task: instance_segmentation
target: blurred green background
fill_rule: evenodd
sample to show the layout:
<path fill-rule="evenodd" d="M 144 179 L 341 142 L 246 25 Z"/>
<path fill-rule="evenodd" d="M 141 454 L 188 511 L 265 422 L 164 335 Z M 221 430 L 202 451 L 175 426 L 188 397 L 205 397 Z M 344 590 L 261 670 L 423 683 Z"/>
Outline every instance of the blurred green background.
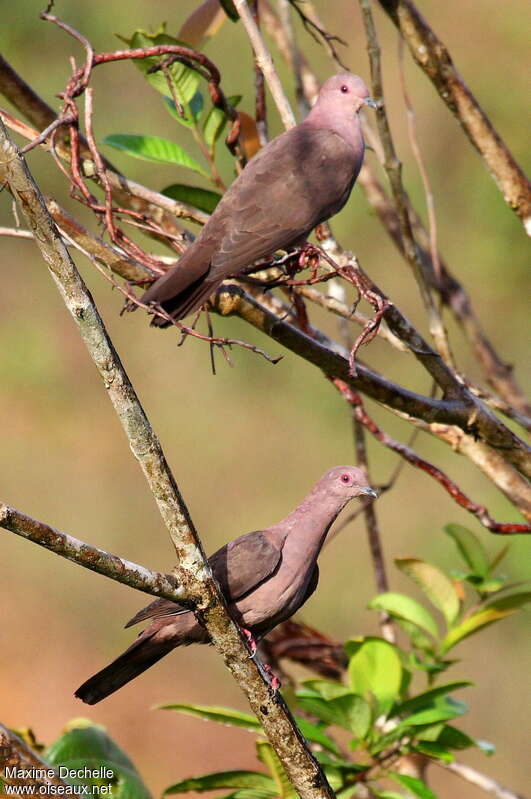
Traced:
<path fill-rule="evenodd" d="M 74 254 L 163 445 L 208 552 L 243 532 L 275 522 L 295 506 L 317 478 L 332 465 L 353 462 L 349 409 L 317 371 L 289 354 L 275 367 L 245 351 L 233 352 L 233 370 L 219 358 L 216 378 L 210 372 L 208 349 L 196 340 L 177 350 L 175 333 L 150 330 L 142 313 L 119 318 L 121 299 L 82 257 Z M 149 709 L 156 702 L 216 703 L 245 708 L 245 702 L 215 653 L 206 647 L 177 651 L 110 699 L 90 710 L 72 697 L 81 682 L 127 646 L 134 634 L 121 626 L 146 601 L 143 596 L 76 566 L 2 531 L 0 704 L 2 722 L 15 727 L 32 726 L 40 739 L 50 742 L 69 718 L 82 715 L 104 724 L 133 759 L 154 793 L 180 778 L 213 769 L 253 767 L 253 736 Z M 0 345 L 2 442 L 0 467 L 1 498 L 26 512 L 91 543 L 157 569 L 170 569 L 173 550 L 142 476 L 76 330 L 32 241 L 5 239 L 1 241 Z M 435 194 L 440 246 L 451 268 L 469 289 L 490 337 L 525 382 L 528 253 L 521 224 L 504 202 L 481 161 L 427 81 L 407 57 L 406 75 L 417 113 L 418 133 Z M 515 0 L 508 7 L 494 0 L 425 0 L 419 7 L 448 46 L 462 74 L 520 163 L 525 160 L 527 140 L 524 124 L 527 3 Z M 472 678 L 478 683 L 463 695 L 472 708 L 461 726 L 470 734 L 495 741 L 499 751 L 492 760 L 468 752 L 465 760 L 522 792 L 529 781 L 526 727 L 530 713 L 522 699 L 530 663 L 523 618 L 511 619 L 460 645 L 453 679 Z M 483 529 L 425 475 L 407 466 L 394 491 L 384 496 L 377 505 L 392 588 L 409 588 L 392 564 L 393 557 L 411 555 L 431 559 L 445 568 L 458 566 L 451 542 L 441 533 L 444 522 L 457 521 L 479 533 L 491 552 L 503 542 Z M 303 620 L 339 638 L 377 632 L 375 614 L 364 609 L 375 589 L 363 524 L 359 520 L 334 540 L 321 557 L 321 587 L 301 613 Z M 77 44 L 55 26 L 38 20 L 41 2 L 3 6 L 2 50 L 14 67 L 54 107 L 69 74 L 68 56 L 83 59 Z M 100 67 L 94 72 L 96 137 L 123 132 L 159 135 L 174 139 L 197 154 L 186 131 L 174 122 L 131 63 Z M 344 244 L 355 251 L 370 274 L 412 320 L 426 330 L 414 281 L 357 189 L 333 226 Z M 114 35 L 167 22 L 173 35 L 197 3 L 193 0 L 91 4 L 62 0 L 54 11 L 89 38 L 98 52 L 122 47 Z M 396 33 L 389 20 L 376 10 L 389 111 L 407 186 L 417 207 L 424 209 L 420 179 L 410 151 L 398 74 Z M 227 22 L 205 51 L 221 67 L 226 94 L 245 94 L 241 108 L 253 114 L 253 63 L 243 28 Z M 415 444 L 499 520 L 519 519 L 506 501 L 469 462 L 424 436 Z M 350 69 L 369 78 L 360 12 L 356 2 L 316 2 L 328 29 L 349 41 L 343 57 Z M 429 380 L 408 355 L 398 356 L 379 341 L 362 355 L 385 374 L 418 391 L 429 392 Z M 185 179 L 202 186 L 192 173 L 141 162 L 107 149 L 108 157 L 134 179 L 157 189 Z M 66 182 L 45 154 L 33 151 L 27 159 L 42 188 L 88 222 L 90 217 L 68 200 Z M 444 796 L 479 797 L 479 791 L 434 768 L 430 784 Z M 235 320 L 215 319 L 216 332 L 255 341 L 275 355 L 281 349 Z M 322 80 L 336 70 L 322 50 L 298 28 L 298 39 Z M 527 540 L 515 538 L 504 568 L 516 579 L 526 578 Z M 370 441 L 373 482 L 386 482 L 396 458 Z M 474 379 L 481 375 L 459 332 L 449 323 L 459 367 Z M 368 403 L 369 410 L 394 435 L 405 441 L 409 430 L 404 423 Z M 1 225 L 13 225 L 10 198 L 5 191 L 0 201 Z M 222 174 L 232 180 L 230 161 L 220 144 Z M 272 133 L 282 130 L 272 102 L 268 97 Z M 336 325 L 315 313 L 315 318 L 334 334 Z M 277 57 L 280 71 L 292 96 L 290 79 Z"/>

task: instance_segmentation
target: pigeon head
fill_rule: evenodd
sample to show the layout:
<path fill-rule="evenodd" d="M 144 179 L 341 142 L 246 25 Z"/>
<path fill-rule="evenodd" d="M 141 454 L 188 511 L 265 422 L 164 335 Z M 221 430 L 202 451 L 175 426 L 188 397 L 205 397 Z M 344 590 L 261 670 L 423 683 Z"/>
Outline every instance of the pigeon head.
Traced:
<path fill-rule="evenodd" d="M 316 106 L 323 106 L 332 109 L 337 113 L 343 114 L 348 117 L 356 113 L 366 104 L 371 106 L 375 103 L 369 96 L 369 91 L 364 81 L 359 76 L 348 73 L 341 73 L 333 76 L 326 81 L 321 88 L 317 101 Z"/>
<path fill-rule="evenodd" d="M 375 499 L 378 497 L 378 492 L 367 484 L 365 476 L 361 469 L 351 466 L 337 466 L 326 473 L 323 477 L 320 482 L 327 494 L 339 498 L 343 498 L 347 502 L 352 499 L 359 496 L 366 495 Z"/>

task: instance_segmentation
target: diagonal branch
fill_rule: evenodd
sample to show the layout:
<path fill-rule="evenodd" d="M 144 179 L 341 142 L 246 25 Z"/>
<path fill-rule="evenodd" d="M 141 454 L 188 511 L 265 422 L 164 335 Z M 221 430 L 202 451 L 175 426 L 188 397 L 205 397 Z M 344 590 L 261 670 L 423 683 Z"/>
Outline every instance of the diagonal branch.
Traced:
<path fill-rule="evenodd" d="M 0 526 L 45 548 L 77 564 L 131 587 L 149 594 L 185 604 L 187 599 L 182 588 L 172 576 L 151 570 L 95 547 L 28 516 L 0 501 Z"/>
<path fill-rule="evenodd" d="M 518 214 L 531 236 L 531 187 L 528 180 L 483 110 L 459 74 L 446 47 L 419 12 L 412 0 L 379 0 L 380 5 L 392 20 L 409 47 L 412 57 L 432 82 L 443 101 L 458 120 L 472 144 L 479 152 L 508 204 Z"/>
<path fill-rule="evenodd" d="M 284 702 L 280 697 L 272 696 L 257 664 L 249 658 L 242 634 L 231 618 L 221 593 L 212 575 L 186 505 L 167 463 L 163 451 L 114 348 L 92 299 L 65 247 L 45 206 L 43 198 L 18 151 L 0 121 L 0 161 L 4 165 L 10 187 L 23 210 L 30 228 L 34 232 L 43 256 L 101 377 L 127 437 L 132 451 L 140 464 L 173 542 L 177 557 L 174 574 L 199 619 L 206 628 L 212 642 L 248 699 L 284 766 L 294 786 L 303 799 L 332 799 L 333 794 L 320 767 L 307 746 Z"/>
<path fill-rule="evenodd" d="M 0 722 L 0 770 L 3 774 L 2 780 L 6 786 L 13 786 L 12 795 L 25 795 L 29 785 L 33 788 L 32 795 L 66 795 L 71 786 L 62 779 L 54 768 L 44 761 L 17 735 L 11 730 Z M 20 770 L 22 776 L 7 777 L 5 773 L 5 768 Z M 8 796 L 7 791 L 1 795 Z"/>

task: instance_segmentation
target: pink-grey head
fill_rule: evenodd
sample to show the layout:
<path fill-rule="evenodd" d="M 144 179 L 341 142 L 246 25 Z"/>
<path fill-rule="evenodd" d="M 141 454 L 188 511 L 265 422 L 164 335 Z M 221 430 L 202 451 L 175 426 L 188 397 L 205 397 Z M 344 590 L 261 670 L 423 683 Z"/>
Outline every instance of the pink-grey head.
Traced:
<path fill-rule="evenodd" d="M 331 495 L 339 498 L 343 498 L 347 501 L 358 496 L 366 495 L 375 499 L 379 496 L 377 491 L 368 484 L 364 472 L 357 467 L 351 466 L 336 466 L 328 471 L 321 479 L 317 485 L 324 489 L 327 495 Z"/>
<path fill-rule="evenodd" d="M 340 73 L 329 78 L 321 87 L 316 105 L 325 106 L 330 106 L 336 111 L 342 112 L 346 115 L 358 113 L 361 108 L 365 105 L 377 108 L 377 104 L 369 95 L 369 91 L 363 79 L 356 75 L 349 73 Z"/>

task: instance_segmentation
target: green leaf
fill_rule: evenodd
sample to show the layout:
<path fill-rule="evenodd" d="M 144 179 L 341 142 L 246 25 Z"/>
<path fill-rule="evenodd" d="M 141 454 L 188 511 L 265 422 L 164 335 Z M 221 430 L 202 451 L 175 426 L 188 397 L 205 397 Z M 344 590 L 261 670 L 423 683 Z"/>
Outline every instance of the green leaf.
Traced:
<path fill-rule="evenodd" d="M 430 612 L 414 599 L 401 593 L 387 592 L 377 596 L 369 603 L 368 608 L 385 611 L 391 615 L 410 622 L 425 630 L 433 636 L 437 638 L 438 634 L 437 624 Z"/>
<path fill-rule="evenodd" d="M 298 702 L 301 707 L 316 716 L 327 724 L 335 724 L 350 731 L 359 738 L 365 738 L 370 727 L 372 716 L 370 706 L 363 698 L 351 693 L 328 700 L 314 696 L 304 696 L 298 695 Z"/>
<path fill-rule="evenodd" d="M 366 638 L 350 658 L 348 669 L 349 680 L 352 691 L 363 696 L 372 695 L 378 700 L 379 712 L 385 714 L 389 711 L 398 698 L 402 679 L 402 667 L 400 657 L 395 646 L 379 638 Z M 349 645 L 357 642 L 347 642 L 347 652 L 349 649 Z"/>
<path fill-rule="evenodd" d="M 183 202 L 207 213 L 211 214 L 215 209 L 221 198 L 221 194 L 201 188 L 190 186 L 183 184 L 172 184 L 161 191 L 162 194 L 180 202 Z"/>
<path fill-rule="evenodd" d="M 188 128 L 193 128 L 197 126 L 203 109 L 203 97 L 201 92 L 197 91 L 192 99 L 189 103 L 181 103 L 184 113 L 183 117 L 175 105 L 174 100 L 169 97 L 164 97 L 165 108 L 176 121 Z"/>
<path fill-rule="evenodd" d="M 262 728 L 255 716 L 235 710 L 217 706 L 206 706 L 191 704 L 166 704 L 155 706 L 155 709 L 160 709 L 176 711 L 184 714 L 198 717 L 204 720 L 214 721 L 222 724 L 244 728 L 253 732 L 261 732 Z"/>
<path fill-rule="evenodd" d="M 480 540 L 468 529 L 458 524 L 448 524 L 443 529 L 454 541 L 459 551 L 465 562 L 476 576 L 484 577 L 488 574 L 489 568 L 488 556 Z"/>
<path fill-rule="evenodd" d="M 340 683 L 332 681 L 319 679 L 314 679 L 310 680 L 307 680 L 302 683 L 303 687 L 303 691 L 301 693 L 305 690 L 313 692 L 312 694 L 320 696 L 326 700 L 332 699 L 351 693 L 350 689 L 346 686 Z"/>
<path fill-rule="evenodd" d="M 504 546 L 501 549 L 493 558 L 489 565 L 489 572 L 491 573 L 501 562 L 507 554 L 510 548 L 510 544 L 509 543 Z"/>
<path fill-rule="evenodd" d="M 104 729 L 98 726 L 84 726 L 70 729 L 51 745 L 44 754 L 44 758 L 52 766 L 78 770 L 87 767 L 92 770 L 106 768 L 113 772 L 113 778 L 102 777 L 68 780 L 71 784 L 84 786 L 103 785 L 111 785 L 115 799 L 150 799 L 150 795 L 131 761 L 127 756 L 108 735 Z"/>
<path fill-rule="evenodd" d="M 298 727 L 306 739 L 312 742 L 320 745 L 325 749 L 336 754 L 339 754 L 339 749 L 335 743 L 323 730 L 320 726 L 306 719 L 299 716 L 295 716 Z"/>
<path fill-rule="evenodd" d="M 239 15 L 232 1 L 233 0 L 219 0 L 220 4 L 228 17 L 234 22 L 237 22 L 239 19 Z"/>
<path fill-rule="evenodd" d="M 204 176 L 209 177 L 199 163 L 177 144 L 168 140 L 155 136 L 128 134 L 114 134 L 104 138 L 103 143 L 116 149 L 124 151 L 134 157 L 148 161 L 186 167 L 195 171 Z"/>
<path fill-rule="evenodd" d="M 418 585 L 428 598 L 443 614 L 449 626 L 453 624 L 459 614 L 460 606 L 458 595 L 450 579 L 440 570 L 431 564 L 416 558 L 399 558 L 394 560 L 398 567 Z"/>
<path fill-rule="evenodd" d="M 194 778 L 189 778 L 174 784 L 165 789 L 163 795 L 167 795 L 183 793 L 190 791 L 202 792 L 222 788 L 244 788 L 263 789 L 270 792 L 270 795 L 275 795 L 275 783 L 272 778 L 262 773 L 242 770 L 238 770 L 213 773 Z"/>
<path fill-rule="evenodd" d="M 190 102 L 196 93 L 200 79 L 198 73 L 187 65 L 175 62 L 169 68 L 177 97 L 181 103 L 186 104 Z M 165 44 L 187 46 L 185 43 L 165 33 L 163 27 L 155 33 L 150 33 L 138 29 L 128 41 L 131 48 L 145 48 Z M 154 56 L 149 58 L 133 59 L 133 63 L 145 76 L 151 86 L 165 96 L 169 93 L 168 83 L 162 70 L 149 74 L 149 69 L 160 62 L 166 56 Z"/>
<path fill-rule="evenodd" d="M 417 778 L 395 772 L 390 771 L 388 776 L 403 787 L 405 787 L 408 791 L 421 799 L 437 799 L 436 795 L 433 793 L 423 781 Z"/>
<path fill-rule="evenodd" d="M 263 741 L 256 741 L 257 757 L 268 767 L 273 777 L 279 792 L 280 799 L 298 799 L 297 793 L 291 784 L 285 772 L 282 764 L 275 751 L 269 742 Z"/>
<path fill-rule="evenodd" d="M 446 749 L 453 749 L 460 750 L 472 747 L 476 745 L 476 741 L 460 730 L 450 725 L 445 724 L 437 738 L 437 742 Z"/>
<path fill-rule="evenodd" d="M 463 703 L 452 699 L 451 697 L 446 696 L 435 699 L 429 707 L 424 708 L 413 714 L 408 716 L 399 723 L 397 729 L 402 729 L 416 726 L 431 725 L 443 721 L 447 721 L 465 713 L 468 707 Z"/>
<path fill-rule="evenodd" d="M 249 789 L 240 789 L 223 797 L 219 797 L 216 799 L 278 799 L 278 790 L 271 791 L 266 789 L 251 788 Z"/>
<path fill-rule="evenodd" d="M 415 711 L 432 705 L 435 699 L 450 693 L 461 688 L 467 687 L 474 684 L 468 681 L 460 681 L 441 685 L 432 689 L 406 700 L 399 704 L 394 706 L 393 711 L 393 715 L 401 715 Z"/>
<path fill-rule="evenodd" d="M 462 640 L 483 628 L 516 612 L 523 605 L 531 600 L 531 592 L 520 592 L 495 600 L 484 606 L 483 610 L 477 612 L 449 631 L 442 644 L 442 652 L 446 652 Z"/>
<path fill-rule="evenodd" d="M 203 137 L 211 151 L 221 135 L 227 122 L 228 118 L 223 109 L 214 106 L 209 112 L 206 118 L 203 129 Z M 233 107 L 237 107 L 243 97 L 240 95 L 236 95 L 228 98 L 228 103 Z"/>
<path fill-rule="evenodd" d="M 438 759 L 444 762 L 451 762 L 455 759 L 453 754 L 449 752 L 442 746 L 437 743 L 426 741 L 416 743 L 412 748 L 415 751 L 433 758 Z"/>

